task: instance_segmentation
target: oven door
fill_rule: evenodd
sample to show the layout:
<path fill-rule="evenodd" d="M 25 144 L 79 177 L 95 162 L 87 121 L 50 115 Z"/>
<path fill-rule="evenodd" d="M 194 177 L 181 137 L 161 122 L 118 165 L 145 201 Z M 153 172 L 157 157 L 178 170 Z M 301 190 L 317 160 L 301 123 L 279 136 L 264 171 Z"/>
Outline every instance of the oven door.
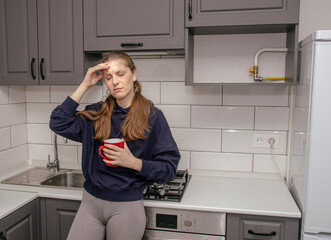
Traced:
<path fill-rule="evenodd" d="M 174 232 L 164 231 L 150 230 L 146 230 L 144 236 L 143 235 L 143 240 L 191 240 L 225 240 L 227 239 L 223 236 L 214 236 L 208 235 L 194 234 L 186 233 Z"/>

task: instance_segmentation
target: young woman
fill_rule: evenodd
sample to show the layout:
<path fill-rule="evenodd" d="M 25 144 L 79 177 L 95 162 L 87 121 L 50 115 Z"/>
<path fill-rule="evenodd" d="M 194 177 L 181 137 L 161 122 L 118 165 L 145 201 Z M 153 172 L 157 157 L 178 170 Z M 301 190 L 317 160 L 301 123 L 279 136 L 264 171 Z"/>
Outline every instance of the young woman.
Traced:
<path fill-rule="evenodd" d="M 118 51 L 110 53 L 103 58 L 100 64 L 88 69 L 85 78 L 77 89 L 60 105 L 53 110 L 50 120 L 50 128 L 59 135 L 82 143 L 82 168 L 85 178 L 82 202 L 69 233 L 68 239 L 81 239 L 95 240 L 107 238 L 113 240 L 141 240 L 144 232 L 146 222 L 144 208 L 142 200 L 145 187 L 156 182 L 161 183 L 166 182 L 174 178 L 180 155 L 164 115 L 151 102 L 141 95 L 141 87 L 136 78 L 136 69 L 131 57 L 123 52 Z M 103 78 L 110 94 L 105 101 L 87 106 L 84 111 L 78 112 L 76 110 L 81 99 L 88 89 L 96 84 Z M 124 149 L 109 145 L 103 149 L 103 154 L 114 161 L 109 162 L 101 157 L 98 151 L 104 140 L 110 138 L 121 138 L 125 140 Z M 108 166 L 104 163 L 117 165 L 117 167 Z"/>

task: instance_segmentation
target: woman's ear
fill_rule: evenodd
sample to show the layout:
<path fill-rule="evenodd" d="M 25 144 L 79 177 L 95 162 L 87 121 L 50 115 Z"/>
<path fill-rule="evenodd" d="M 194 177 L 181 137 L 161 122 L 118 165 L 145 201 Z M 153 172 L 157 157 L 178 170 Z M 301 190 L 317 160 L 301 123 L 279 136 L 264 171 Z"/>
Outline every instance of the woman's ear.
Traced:
<path fill-rule="evenodd" d="M 137 79 L 136 74 L 137 76 L 136 69 L 134 69 L 133 73 L 134 77 L 133 75 L 133 81 L 135 82 Z"/>

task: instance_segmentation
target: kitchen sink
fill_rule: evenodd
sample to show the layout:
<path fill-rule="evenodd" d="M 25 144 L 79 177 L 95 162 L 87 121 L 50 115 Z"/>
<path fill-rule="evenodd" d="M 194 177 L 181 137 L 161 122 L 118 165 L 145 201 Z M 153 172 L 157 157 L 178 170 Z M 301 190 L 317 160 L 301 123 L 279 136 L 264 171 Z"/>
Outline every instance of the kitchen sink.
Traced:
<path fill-rule="evenodd" d="M 85 179 L 82 173 L 80 172 L 63 172 L 65 173 L 61 173 L 49 178 L 41 183 L 41 185 L 54 186 L 60 187 L 77 188 L 83 188 L 83 184 L 85 180 Z"/>
<path fill-rule="evenodd" d="M 61 169 L 59 173 L 55 173 L 51 170 L 44 167 L 35 167 L 27 170 L 1 181 L 1 183 L 6 184 L 22 185 L 33 186 L 54 187 L 63 188 L 83 188 L 83 184 L 85 179 L 82 172 L 78 170 L 66 169 Z"/>

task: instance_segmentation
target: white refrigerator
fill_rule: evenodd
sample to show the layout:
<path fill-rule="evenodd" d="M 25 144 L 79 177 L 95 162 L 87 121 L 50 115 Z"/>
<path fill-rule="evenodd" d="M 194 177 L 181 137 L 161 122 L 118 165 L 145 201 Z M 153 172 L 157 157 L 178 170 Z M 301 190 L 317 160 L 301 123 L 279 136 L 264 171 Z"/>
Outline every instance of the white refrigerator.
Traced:
<path fill-rule="evenodd" d="M 331 30 L 326 31 L 318 31 L 308 37 L 299 43 L 299 76 L 298 83 L 294 88 L 294 95 L 291 136 L 290 171 L 289 188 L 302 213 L 301 239 L 306 240 L 331 240 Z"/>

